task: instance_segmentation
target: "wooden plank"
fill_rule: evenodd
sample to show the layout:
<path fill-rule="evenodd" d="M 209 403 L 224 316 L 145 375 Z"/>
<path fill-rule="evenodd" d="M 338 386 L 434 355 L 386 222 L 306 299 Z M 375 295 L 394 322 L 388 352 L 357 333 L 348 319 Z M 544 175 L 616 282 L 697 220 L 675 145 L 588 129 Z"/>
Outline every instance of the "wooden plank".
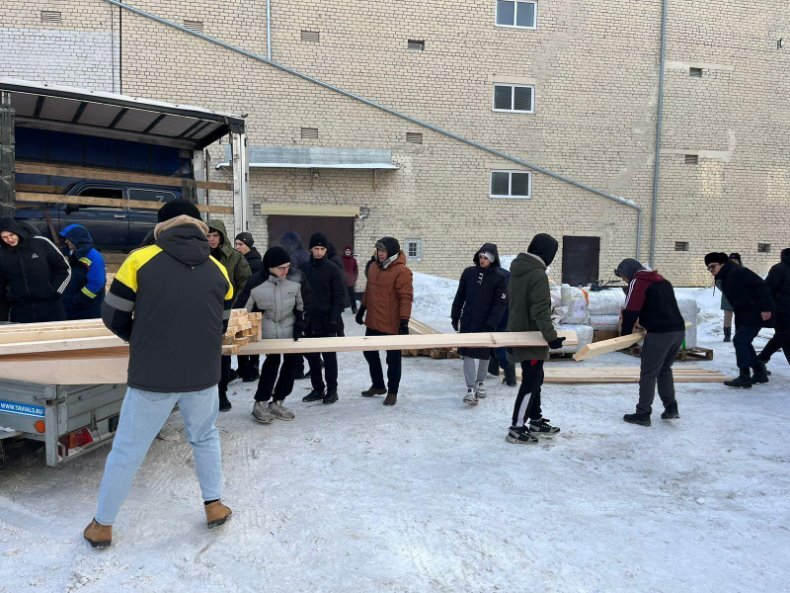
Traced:
<path fill-rule="evenodd" d="M 629 335 L 592 343 L 586 345 L 573 355 L 574 360 L 579 361 L 628 348 L 645 338 L 646 332 L 636 332 Z"/>
<path fill-rule="evenodd" d="M 232 191 L 232 184 L 223 182 L 201 181 L 185 178 L 104 169 L 76 166 L 69 166 L 30 162 L 16 162 L 16 173 L 24 173 L 63 177 L 70 177 L 144 184 L 177 187 L 183 186 L 223 191 Z"/>
<path fill-rule="evenodd" d="M 640 369 L 636 367 L 606 367 L 576 368 L 571 373 L 569 368 L 560 368 L 564 365 L 552 365 L 544 367 L 545 383 L 574 384 L 603 383 L 605 384 L 624 383 L 639 383 Z M 675 383 L 721 383 L 728 379 L 725 375 L 717 371 L 702 369 L 681 369 L 673 368 L 673 375 Z"/>
<path fill-rule="evenodd" d="M 125 342 L 116 336 L 110 335 L 111 336 L 87 337 L 72 339 L 59 339 L 21 342 L 17 342 L 9 344 L 0 344 L 0 356 L 24 354 L 27 353 L 43 353 L 63 351 L 71 351 L 102 348 L 108 348 L 120 346 L 124 346 Z"/>
<path fill-rule="evenodd" d="M 158 210 L 163 203 L 139 200 L 130 200 L 92 197 L 88 196 L 70 196 L 39 193 L 17 192 L 17 202 L 46 203 L 51 203 L 91 206 L 101 206 L 115 208 L 128 208 L 150 210 Z M 233 214 L 233 208 L 226 206 L 211 206 L 194 204 L 200 212 L 222 214 Z"/>
<path fill-rule="evenodd" d="M 108 336 L 114 335 L 102 324 L 102 326 L 77 328 L 73 328 L 42 330 L 10 332 L 4 332 L 0 333 L 0 345 L 7 344 L 13 344 L 29 342 L 38 342 L 48 340 L 56 340 L 80 338 Z"/>
<path fill-rule="evenodd" d="M 63 192 L 64 188 L 61 186 L 44 185 L 30 184 L 17 184 L 16 188 L 18 192 L 31 192 L 36 193 L 59 194 Z"/>

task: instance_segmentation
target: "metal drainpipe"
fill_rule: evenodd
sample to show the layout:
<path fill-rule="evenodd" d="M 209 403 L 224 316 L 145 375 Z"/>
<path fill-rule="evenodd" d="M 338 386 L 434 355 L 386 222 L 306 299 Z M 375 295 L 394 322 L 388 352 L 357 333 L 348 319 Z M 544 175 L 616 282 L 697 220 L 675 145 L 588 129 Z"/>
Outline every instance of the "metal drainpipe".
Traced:
<path fill-rule="evenodd" d="M 272 56 L 271 31 L 271 0 L 266 0 L 266 28 L 267 50 L 267 57 L 271 62 Z"/>
<path fill-rule="evenodd" d="M 635 210 L 637 216 L 635 258 L 640 259 L 642 228 L 642 208 L 633 201 L 602 191 L 529 162 L 477 142 L 377 103 L 373 101 L 283 65 L 239 47 L 231 45 L 197 31 L 193 31 L 173 22 L 116 0 L 103 0 L 103 1 L 120 7 L 130 12 L 193 36 L 198 37 L 210 43 L 271 66 L 292 75 L 409 122 L 488 153 L 550 177 Z"/>
<path fill-rule="evenodd" d="M 658 214 L 658 197 L 660 174 L 660 157 L 662 130 L 662 119 L 665 72 L 666 32 L 669 0 L 662 0 L 662 13 L 660 39 L 659 74 L 658 97 L 655 143 L 654 174 L 652 190 L 651 215 L 651 224 L 649 244 L 649 265 L 655 268 L 655 260 Z"/>

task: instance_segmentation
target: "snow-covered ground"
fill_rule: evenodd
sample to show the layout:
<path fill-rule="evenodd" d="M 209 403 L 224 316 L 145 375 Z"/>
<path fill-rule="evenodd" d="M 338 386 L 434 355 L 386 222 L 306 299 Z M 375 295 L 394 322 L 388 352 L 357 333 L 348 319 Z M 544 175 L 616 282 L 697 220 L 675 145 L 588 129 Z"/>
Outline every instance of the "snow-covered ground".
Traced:
<path fill-rule="evenodd" d="M 771 382 L 748 390 L 733 390 L 718 384 L 678 384 L 680 421 L 659 421 L 660 401 L 651 428 L 625 424 L 621 417 L 635 408 L 637 385 L 546 385 L 543 412 L 563 429 L 558 438 L 529 447 L 505 442 L 515 391 L 489 378 L 489 397 L 474 409 L 464 405 L 461 361 L 405 357 L 400 399 L 393 409 L 358 394 L 370 384 L 362 353 L 342 353 L 340 359 L 340 401 L 330 406 L 300 402 L 310 383 L 299 380 L 289 402 L 297 419 L 261 426 L 251 419 L 253 384 L 231 383 L 232 411 L 220 415 L 227 502 L 235 511 L 232 520 L 220 529 L 206 530 L 189 447 L 178 414 L 170 419 L 163 439 L 155 441 L 115 526 L 113 547 L 95 552 L 82 540 L 81 531 L 92 517 L 107 447 L 53 470 L 45 466 L 42 452 L 17 454 L 0 474 L 0 593 L 49 592 L 176 593 L 217 591 L 272 592 L 604 592 L 779 592 L 790 578 L 790 439 L 786 439 L 790 371 L 781 353 L 770 363 Z M 714 361 L 677 364 L 734 371 L 733 345 L 721 343 L 721 313 L 711 289 L 682 289 L 693 293 L 701 304 L 699 345 L 715 349 Z M 449 332 L 449 309 L 456 283 L 417 274 L 415 318 Z M 584 364 L 636 366 L 638 359 L 617 353 Z M 349 314 L 345 319 L 349 335 L 362 333 Z M 583 364 L 559 360 L 554 367 Z"/>

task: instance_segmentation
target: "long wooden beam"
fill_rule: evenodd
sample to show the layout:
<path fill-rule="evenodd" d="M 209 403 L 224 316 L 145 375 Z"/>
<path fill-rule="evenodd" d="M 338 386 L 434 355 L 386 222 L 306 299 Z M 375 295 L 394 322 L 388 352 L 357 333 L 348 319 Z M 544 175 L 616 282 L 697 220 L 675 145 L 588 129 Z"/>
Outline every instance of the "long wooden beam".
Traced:
<path fill-rule="evenodd" d="M 633 345 L 644 339 L 646 332 L 642 331 L 633 333 L 628 335 L 592 343 L 584 345 L 580 350 L 573 355 L 574 360 L 579 361 L 624 349 Z"/>
<path fill-rule="evenodd" d="M 131 200 L 82 196 L 71 196 L 40 193 L 17 192 L 16 196 L 17 202 L 48 203 L 67 204 L 85 206 L 100 206 L 116 208 L 130 208 L 148 210 L 159 210 L 163 204 L 158 202 L 152 202 L 141 200 Z M 218 206 L 194 204 L 200 212 L 222 214 L 233 214 L 233 208 L 228 206 Z"/>

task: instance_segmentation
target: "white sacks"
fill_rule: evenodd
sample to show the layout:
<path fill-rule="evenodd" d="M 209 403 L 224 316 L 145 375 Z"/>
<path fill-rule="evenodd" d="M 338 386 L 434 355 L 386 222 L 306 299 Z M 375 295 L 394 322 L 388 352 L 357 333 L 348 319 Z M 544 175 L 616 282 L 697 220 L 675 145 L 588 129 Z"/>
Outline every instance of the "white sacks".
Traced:
<path fill-rule="evenodd" d="M 602 316 L 619 315 L 625 303 L 625 294 L 621 287 L 611 288 L 598 291 L 589 291 L 589 297 L 588 314 L 591 316 Z"/>
<path fill-rule="evenodd" d="M 620 321 L 620 314 L 615 315 L 589 315 L 587 322 L 594 330 L 601 330 L 610 331 L 619 329 Z"/>
<path fill-rule="evenodd" d="M 562 284 L 561 289 L 561 303 L 563 307 L 567 308 L 567 313 L 561 321 L 564 324 L 582 324 L 586 322 L 588 314 L 587 308 L 588 306 L 588 299 L 587 292 L 583 289 L 572 287 L 567 284 Z"/>
<path fill-rule="evenodd" d="M 691 326 L 686 328 L 685 346 L 687 349 L 697 347 L 697 318 L 699 311 L 699 307 L 696 300 L 693 296 L 681 296 L 676 293 L 676 297 L 680 312 L 686 322 L 690 322 Z"/>
<path fill-rule="evenodd" d="M 559 326 L 555 326 L 557 330 L 564 331 L 575 331 L 578 339 L 578 345 L 563 346 L 560 350 L 550 350 L 551 353 L 573 354 L 580 350 L 583 346 L 592 342 L 594 332 L 593 328 L 587 325 L 569 324 L 563 324 Z"/>

